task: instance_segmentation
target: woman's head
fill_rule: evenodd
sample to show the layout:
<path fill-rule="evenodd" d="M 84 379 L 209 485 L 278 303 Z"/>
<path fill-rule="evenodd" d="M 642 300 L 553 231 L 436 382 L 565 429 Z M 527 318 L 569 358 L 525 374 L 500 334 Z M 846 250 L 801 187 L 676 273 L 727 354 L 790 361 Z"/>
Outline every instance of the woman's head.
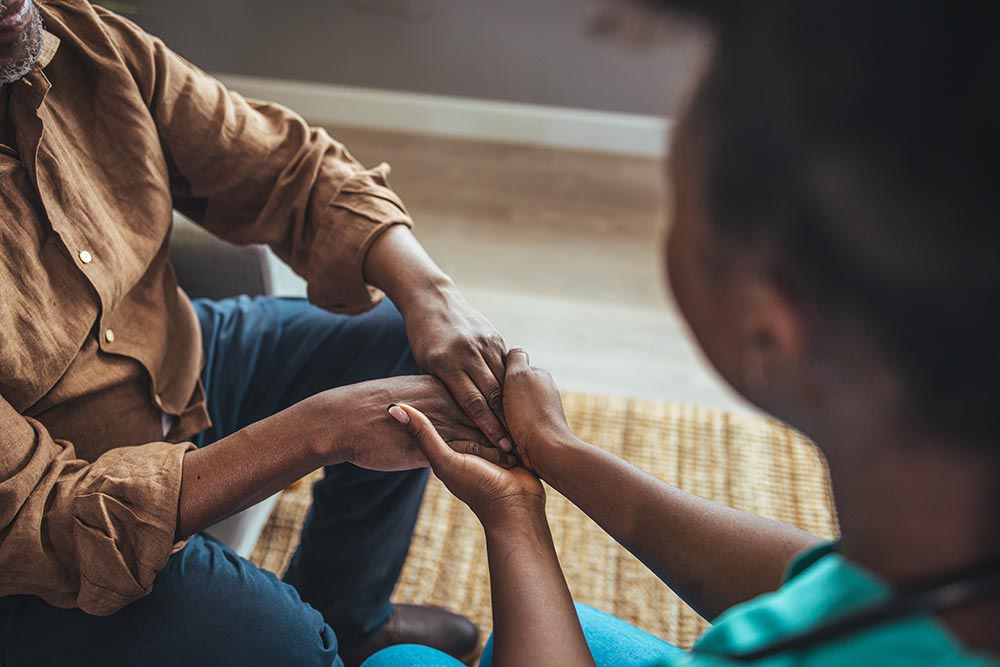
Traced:
<path fill-rule="evenodd" d="M 655 2 L 666 8 L 691 9 L 712 34 L 712 50 L 696 91 L 678 124 L 672 160 L 676 208 L 668 265 L 677 299 L 708 356 L 730 382 L 762 406 L 804 428 L 836 402 L 854 400 L 853 409 L 893 409 L 933 428 L 972 441 L 990 440 L 1000 429 L 1000 223 L 1000 190 L 992 180 L 988 162 L 1000 153 L 999 49 L 995 45 L 995 23 L 958 3 L 868 2 L 805 3 L 798 0 L 756 0 L 745 2 Z"/>

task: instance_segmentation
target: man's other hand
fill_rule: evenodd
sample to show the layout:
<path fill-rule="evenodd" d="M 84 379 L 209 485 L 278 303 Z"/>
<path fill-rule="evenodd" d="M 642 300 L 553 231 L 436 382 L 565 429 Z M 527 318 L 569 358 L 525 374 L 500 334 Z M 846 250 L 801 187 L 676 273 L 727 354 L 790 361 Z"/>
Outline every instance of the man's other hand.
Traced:
<path fill-rule="evenodd" d="M 397 376 L 336 388 L 307 399 L 293 409 L 303 409 L 302 426 L 314 435 L 309 439 L 323 448 L 325 463 L 330 464 L 348 462 L 363 468 L 382 471 L 398 471 L 428 466 L 427 461 L 412 439 L 396 425 L 386 411 L 386 406 L 393 401 L 404 401 L 419 408 L 433 423 L 445 441 L 457 452 L 476 455 L 496 464 L 507 467 L 515 466 L 516 458 L 490 445 L 478 428 L 455 402 L 444 385 L 433 376 Z"/>

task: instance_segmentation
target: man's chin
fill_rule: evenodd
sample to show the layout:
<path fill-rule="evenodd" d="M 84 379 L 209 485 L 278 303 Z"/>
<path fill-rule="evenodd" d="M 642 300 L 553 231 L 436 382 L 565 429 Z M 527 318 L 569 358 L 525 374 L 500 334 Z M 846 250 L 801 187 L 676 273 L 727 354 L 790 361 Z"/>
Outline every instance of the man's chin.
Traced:
<path fill-rule="evenodd" d="M 28 73 L 39 62 L 42 52 L 44 30 L 41 18 L 36 6 L 31 2 L 30 9 L 31 17 L 29 23 L 13 42 L 8 45 L 0 44 L 0 51 L 4 52 L 0 57 L 0 85 L 16 82 Z"/>

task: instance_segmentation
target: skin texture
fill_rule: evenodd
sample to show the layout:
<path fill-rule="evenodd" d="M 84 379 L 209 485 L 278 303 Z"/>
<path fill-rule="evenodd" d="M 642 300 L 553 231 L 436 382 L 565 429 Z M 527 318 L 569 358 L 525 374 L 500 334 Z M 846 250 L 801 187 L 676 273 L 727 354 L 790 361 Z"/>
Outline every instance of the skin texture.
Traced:
<path fill-rule="evenodd" d="M 995 558 L 1000 551 L 995 521 L 1000 500 L 1000 465 L 996 457 L 926 425 L 910 410 L 904 380 L 869 335 L 865 321 L 847 311 L 831 312 L 808 299 L 788 293 L 776 278 L 785 258 L 770 238 L 731 240 L 717 231 L 706 211 L 704 176 L 710 133 L 696 93 L 676 128 L 669 173 L 675 204 L 665 254 L 672 294 L 708 360 L 731 386 L 760 408 L 796 426 L 817 442 L 829 461 L 842 534 L 841 555 L 894 584 L 921 582 Z M 691 496 L 576 438 L 566 425 L 557 391 L 546 372 L 531 368 L 522 350 L 508 352 L 503 412 L 523 465 L 572 500 L 706 617 L 711 618 L 729 607 L 777 587 L 792 557 L 817 539 L 798 530 Z M 492 576 L 498 666 L 529 664 L 590 665 L 575 615 L 567 605 L 568 592 L 549 543 L 537 537 L 547 531 L 541 504 L 522 501 L 529 484 L 520 469 L 505 471 L 485 463 L 459 468 L 452 457 L 427 456 L 434 471 L 453 491 L 479 513 L 490 545 L 525 545 L 516 555 L 493 546 L 488 551 Z M 1000 601 L 994 597 L 942 615 L 939 619 L 969 648 L 1000 655 L 995 619 L 1000 617 Z M 552 608 L 546 619 L 533 616 L 535 605 Z M 557 636 L 558 656 L 547 654 Z M 516 577 L 508 565 L 516 559 Z M 550 599 L 538 601 L 538 591 Z"/>
<path fill-rule="evenodd" d="M 517 459 L 489 445 L 439 381 L 429 376 L 404 376 L 350 385 L 323 392 L 200 450 L 192 451 L 185 456 L 177 539 L 189 537 L 215 522 L 219 517 L 231 515 L 275 493 L 302 476 L 322 466 L 348 462 L 367 469 L 393 471 L 427 466 L 426 460 L 413 441 L 394 427 L 384 408 L 393 396 L 405 396 L 429 415 L 449 445 L 459 451 L 485 457 L 506 467 L 513 466 Z M 298 446 L 289 453 L 288 442 L 295 442 Z"/>

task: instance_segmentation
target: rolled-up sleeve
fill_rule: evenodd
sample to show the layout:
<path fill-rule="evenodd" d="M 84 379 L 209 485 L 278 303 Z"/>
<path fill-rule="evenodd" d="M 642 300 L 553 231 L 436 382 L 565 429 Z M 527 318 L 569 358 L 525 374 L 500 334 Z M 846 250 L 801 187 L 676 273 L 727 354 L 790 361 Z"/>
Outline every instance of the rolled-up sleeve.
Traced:
<path fill-rule="evenodd" d="M 94 615 L 109 615 L 149 593 L 154 580 L 174 548 L 183 458 L 194 445 L 159 442 L 113 449 L 90 464 L 76 457 L 72 444 L 52 438 L 40 423 L 20 415 L 0 396 L 0 595 L 32 594 L 59 608 L 77 608 Z"/>
<path fill-rule="evenodd" d="M 244 99 L 172 52 L 164 44 L 125 19 L 98 9 L 112 38 L 124 56 L 154 118 L 170 170 L 175 206 L 212 232 L 234 243 L 266 243 L 308 282 L 309 299 L 317 305 L 336 312 L 356 313 L 374 306 L 382 295 L 364 280 L 364 260 L 374 240 L 392 224 L 413 225 L 399 197 L 388 186 L 389 165 L 366 169 L 323 129 L 310 127 L 300 116 L 280 105 Z"/>

